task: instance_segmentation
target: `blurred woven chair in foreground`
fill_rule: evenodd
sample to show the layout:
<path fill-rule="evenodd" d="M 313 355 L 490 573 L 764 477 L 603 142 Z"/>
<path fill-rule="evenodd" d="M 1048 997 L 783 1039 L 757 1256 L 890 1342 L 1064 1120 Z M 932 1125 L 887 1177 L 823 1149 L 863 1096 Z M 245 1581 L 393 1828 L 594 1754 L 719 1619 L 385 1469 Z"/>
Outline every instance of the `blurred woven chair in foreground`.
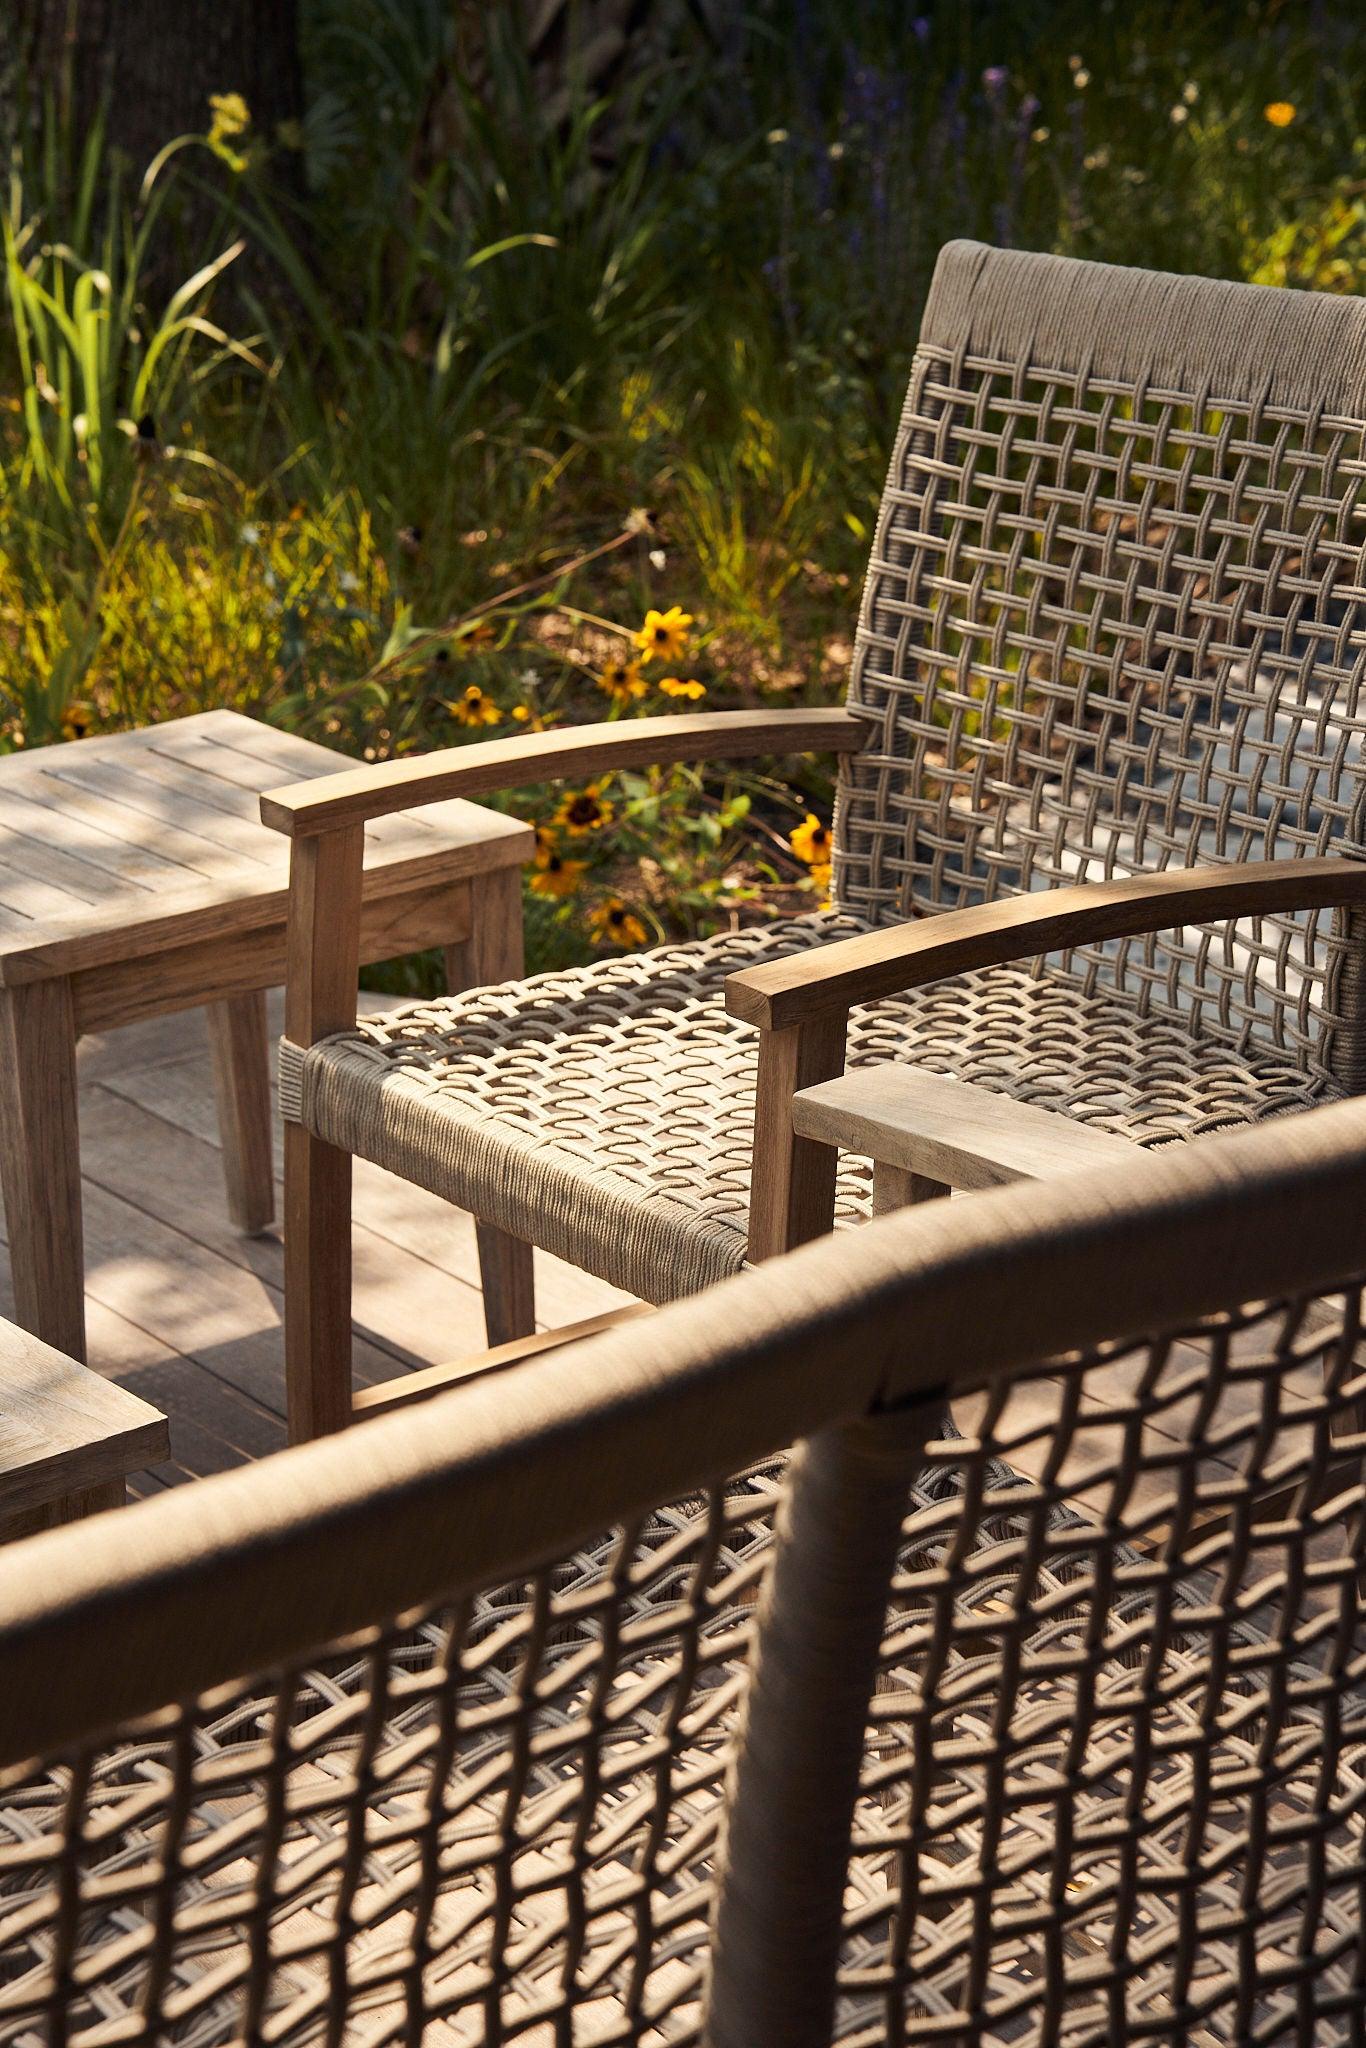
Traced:
<path fill-rule="evenodd" d="M 711 2043 L 711 2048 L 826 2048 L 827 2043 L 1357 2042 L 1366 2008 L 1366 1679 L 1358 1345 L 1366 1251 L 1366 1105 L 1352 1102 L 1122 1167 L 890 1215 L 595 1342 L 93 1524 L 34 1537 L 0 1558 L 0 2041 L 127 2042 Z"/>
<path fill-rule="evenodd" d="M 1366 1072 L 1362 904 L 1366 625 L 1360 522 L 1366 466 L 1366 305 L 1349 301 L 953 244 L 936 270 L 874 543 L 847 709 L 626 719 L 376 765 L 265 798 L 266 820 L 294 833 L 292 997 L 282 1064 L 288 1133 L 287 1307 L 291 1422 L 297 1436 L 339 1426 L 349 1417 L 348 1159 L 359 1153 L 483 1218 L 491 1327 L 514 1336 L 532 1329 L 529 1240 L 655 1303 L 688 1292 L 869 1210 L 867 1168 L 792 1135 L 790 1096 L 853 1062 L 905 1060 L 1053 1108 L 1146 1143 L 1188 1136 L 1359 1089 Z M 840 751 L 832 911 L 355 1021 L 357 893 L 364 821 L 441 798 L 672 761 L 805 749 Z"/>

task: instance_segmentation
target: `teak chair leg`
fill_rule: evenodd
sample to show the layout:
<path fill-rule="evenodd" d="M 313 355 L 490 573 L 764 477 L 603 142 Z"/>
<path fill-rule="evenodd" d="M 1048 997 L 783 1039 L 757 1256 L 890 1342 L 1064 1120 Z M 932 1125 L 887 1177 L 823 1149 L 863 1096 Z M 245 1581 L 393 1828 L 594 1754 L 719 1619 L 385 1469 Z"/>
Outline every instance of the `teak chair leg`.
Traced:
<path fill-rule="evenodd" d="M 344 1428 L 351 1420 L 351 1198 L 352 1164 L 350 1154 L 326 1144 L 298 1125 L 288 1124 L 285 1133 L 285 1312 L 287 1405 L 290 1441 L 299 1442 Z"/>
<path fill-rule="evenodd" d="M 273 1222 L 275 1207 L 269 1055 L 265 993 L 260 991 L 209 1005 L 206 1009 L 216 1103 L 223 1153 L 229 1212 L 235 1226 L 248 1235 L 262 1232 Z"/>
<path fill-rule="evenodd" d="M 773 1257 L 828 1232 L 833 1227 L 837 1155 L 833 1147 L 795 1134 L 792 1122 L 792 1097 L 797 1091 L 837 1077 L 844 1067 L 847 1013 L 840 1012 L 798 1025 L 761 1031 L 752 1164 L 748 1250 L 752 1262 Z"/>
<path fill-rule="evenodd" d="M 506 869 L 477 879 L 470 889 L 468 936 L 444 948 L 448 994 L 519 978 L 525 972 L 520 870 Z M 535 1333 L 533 1246 L 491 1224 L 479 1221 L 476 1228 L 486 1332 L 491 1347 Z"/>
<path fill-rule="evenodd" d="M 70 983 L 54 978 L 0 990 L 0 1169 L 17 1320 L 23 1327 L 76 1360 L 85 1362 L 84 1271 L 75 1053 L 76 1035 Z"/>

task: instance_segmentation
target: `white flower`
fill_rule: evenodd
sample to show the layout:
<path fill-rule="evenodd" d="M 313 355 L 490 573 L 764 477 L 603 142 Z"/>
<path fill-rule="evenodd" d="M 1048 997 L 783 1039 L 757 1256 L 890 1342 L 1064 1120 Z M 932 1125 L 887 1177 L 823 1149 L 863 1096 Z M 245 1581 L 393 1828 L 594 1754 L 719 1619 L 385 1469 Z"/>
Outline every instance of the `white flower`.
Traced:
<path fill-rule="evenodd" d="M 1080 91 L 1086 89 L 1090 82 L 1090 72 L 1083 68 L 1079 68 L 1074 72 L 1073 81 L 1075 88 Z"/>
<path fill-rule="evenodd" d="M 648 558 L 651 564 L 657 571 L 661 571 L 665 568 L 667 560 L 666 550 L 658 548 L 650 551 Z"/>
<path fill-rule="evenodd" d="M 1172 123 L 1179 126 L 1185 123 L 1189 118 L 1189 108 L 1183 103 L 1178 103 L 1171 108 L 1170 117 Z"/>
<path fill-rule="evenodd" d="M 782 127 L 776 127 L 767 133 L 766 140 L 770 146 L 779 146 L 786 143 L 789 138 L 789 131 Z"/>
<path fill-rule="evenodd" d="M 839 161 L 845 156 L 845 144 L 841 141 L 835 141 L 830 144 L 827 151 L 828 158 L 832 161 Z"/>
<path fill-rule="evenodd" d="M 358 575 L 348 569 L 339 574 L 338 581 L 341 590 L 351 594 L 360 588 Z"/>
<path fill-rule="evenodd" d="M 261 537 L 260 529 L 255 523 L 247 522 L 242 525 L 239 530 L 239 539 L 244 546 L 253 547 L 259 544 Z"/>
<path fill-rule="evenodd" d="M 1192 81 L 1186 84 L 1183 89 L 1183 99 L 1189 105 L 1193 105 L 1198 101 L 1200 94 L 1200 87 L 1196 82 Z"/>

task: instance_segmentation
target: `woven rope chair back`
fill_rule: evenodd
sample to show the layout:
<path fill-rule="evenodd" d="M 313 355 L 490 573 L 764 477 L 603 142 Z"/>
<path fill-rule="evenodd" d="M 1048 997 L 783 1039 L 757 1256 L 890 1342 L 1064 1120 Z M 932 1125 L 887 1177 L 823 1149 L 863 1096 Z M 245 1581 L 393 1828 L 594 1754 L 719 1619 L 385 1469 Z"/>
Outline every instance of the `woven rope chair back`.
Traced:
<path fill-rule="evenodd" d="M 816 1245 L 597 1342 L 103 1520 L 34 1537 L 0 1558 L 0 2041 L 91 2048 L 160 2043 L 702 2044 L 715 2048 L 1090 2043 L 1359 2042 L 1366 2008 L 1366 1618 L 1362 1614 L 1360 1297 L 1366 1262 L 1366 1105 L 1350 1100 L 1268 1128 L 1144 1158 L 1126 1170 L 908 1211 Z"/>
<path fill-rule="evenodd" d="M 1366 306 L 1356 302 L 952 243 L 940 255 L 877 526 L 849 700 L 875 720 L 872 748 L 847 767 L 836 812 L 835 895 L 844 907 L 880 923 L 1033 889 L 1177 866 L 1363 851 L 1362 694 L 1366 663 Z M 1359 992 L 1340 988 L 1344 953 L 1325 912 L 1079 950 L 1058 967 L 1209 1036 L 1264 1043 L 1353 1089 L 1366 1084 Z"/>

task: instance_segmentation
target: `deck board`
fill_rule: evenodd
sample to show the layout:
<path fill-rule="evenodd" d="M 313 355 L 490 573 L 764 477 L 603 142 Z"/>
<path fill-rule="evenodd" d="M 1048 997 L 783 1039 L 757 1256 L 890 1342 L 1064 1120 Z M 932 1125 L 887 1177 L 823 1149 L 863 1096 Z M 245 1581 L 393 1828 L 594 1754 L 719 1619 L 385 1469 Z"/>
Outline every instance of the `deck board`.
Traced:
<path fill-rule="evenodd" d="M 172 1460 L 131 1480 L 132 1492 L 143 1495 L 265 1456 L 285 1445 L 283 1378 L 283 1256 L 278 1227 L 258 1238 L 241 1237 L 228 1222 L 202 1013 L 194 1010 L 88 1038 L 78 1051 L 90 1363 L 169 1414 Z M 479 1348 L 484 1343 L 473 1221 L 464 1213 L 364 1162 L 357 1162 L 355 1198 L 356 1383 L 369 1384 Z M 537 1254 L 538 1306 L 544 1325 L 576 1320 L 627 1300 L 620 1292 Z M 0 1314 L 12 1313 L 7 1247 L 0 1225 Z M 272 1000 L 272 1030 L 280 1024 L 279 996 Z"/>

